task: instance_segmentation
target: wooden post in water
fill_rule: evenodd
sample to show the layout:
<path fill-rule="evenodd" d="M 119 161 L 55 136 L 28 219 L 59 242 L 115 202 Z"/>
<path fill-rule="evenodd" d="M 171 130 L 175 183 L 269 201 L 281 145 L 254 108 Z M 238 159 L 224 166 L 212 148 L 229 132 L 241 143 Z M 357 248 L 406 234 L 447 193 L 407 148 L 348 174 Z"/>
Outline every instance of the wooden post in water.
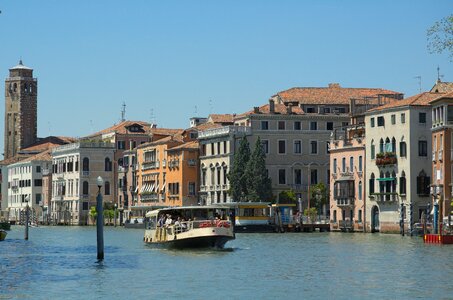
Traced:
<path fill-rule="evenodd" d="M 25 216 L 26 214 L 25 223 L 25 234 L 24 239 L 27 240 L 28 240 L 29 234 L 29 207 L 28 202 L 27 200 L 26 211 Z"/>
<path fill-rule="evenodd" d="M 97 229 L 97 259 L 99 260 L 103 260 L 104 258 L 104 249 L 103 228 L 103 208 L 102 199 L 101 188 L 103 185 L 103 180 L 101 176 L 98 176 L 97 181 L 98 190 L 97 199 L 97 205 L 96 209 L 97 213 L 97 219 L 96 223 Z"/>

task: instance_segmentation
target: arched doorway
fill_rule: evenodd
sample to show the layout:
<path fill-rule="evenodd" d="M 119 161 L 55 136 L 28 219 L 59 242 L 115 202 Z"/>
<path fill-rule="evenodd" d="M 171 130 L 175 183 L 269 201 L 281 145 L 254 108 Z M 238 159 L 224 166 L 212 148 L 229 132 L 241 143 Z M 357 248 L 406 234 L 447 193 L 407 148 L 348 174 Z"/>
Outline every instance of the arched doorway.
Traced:
<path fill-rule="evenodd" d="M 379 232 L 380 227 L 379 220 L 379 210 L 377 206 L 373 206 L 373 207 L 371 211 L 371 232 Z"/>

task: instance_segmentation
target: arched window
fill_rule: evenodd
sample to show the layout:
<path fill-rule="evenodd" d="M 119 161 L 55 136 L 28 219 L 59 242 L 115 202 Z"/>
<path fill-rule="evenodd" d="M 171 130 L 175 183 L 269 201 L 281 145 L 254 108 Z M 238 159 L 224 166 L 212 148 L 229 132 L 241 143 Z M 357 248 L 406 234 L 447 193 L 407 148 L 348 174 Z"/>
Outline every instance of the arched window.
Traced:
<path fill-rule="evenodd" d="M 369 193 L 370 195 L 375 193 L 375 177 L 374 173 L 372 173 L 369 180 Z"/>
<path fill-rule="evenodd" d="M 28 92 L 28 86 L 26 82 L 24 85 L 24 91 L 23 89 L 24 93 L 26 93 Z"/>
<path fill-rule="evenodd" d="M 350 157 L 350 162 L 349 166 L 350 170 L 348 171 L 353 172 L 354 162 L 354 158 L 352 157 Z"/>
<path fill-rule="evenodd" d="M 111 158 L 106 157 L 105 160 L 105 171 L 112 171 L 112 163 L 110 159 Z"/>
<path fill-rule="evenodd" d="M 104 194 L 106 195 L 110 195 L 110 185 L 109 181 L 106 181 L 104 184 Z"/>
<path fill-rule="evenodd" d="M 394 179 L 391 182 L 391 192 L 396 193 L 396 184 L 397 184 L 395 171 L 393 171 L 391 177 L 392 178 Z"/>
<path fill-rule="evenodd" d="M 119 158 L 118 161 L 118 166 L 123 166 L 123 158 Z"/>
<path fill-rule="evenodd" d="M 406 193 L 406 179 L 405 172 L 403 171 L 400 178 L 400 188 L 399 192 L 401 195 L 405 195 Z"/>
<path fill-rule="evenodd" d="M 390 151 L 395 153 L 396 151 L 396 140 L 393 136 L 391 144 L 392 150 Z"/>
<path fill-rule="evenodd" d="M 392 152 L 391 146 L 392 148 L 392 146 L 390 142 L 390 139 L 387 137 L 385 141 L 385 152 Z"/>
<path fill-rule="evenodd" d="M 342 159 L 342 172 L 345 173 L 346 169 L 346 159 L 344 156 Z"/>
<path fill-rule="evenodd" d="M 380 140 L 380 148 L 379 149 L 382 154 L 385 150 L 384 149 L 384 142 L 382 138 Z"/>
<path fill-rule="evenodd" d="M 362 182 L 360 181 L 358 185 L 358 200 L 362 200 L 362 187 L 363 189 L 362 185 Z"/>
<path fill-rule="evenodd" d="M 429 190 L 430 184 L 430 177 L 425 175 L 427 174 L 422 170 L 417 177 L 417 194 L 423 196 L 428 196 L 430 192 Z"/>
<path fill-rule="evenodd" d="M 337 212 L 335 209 L 333 212 L 333 222 L 336 223 L 337 221 Z"/>
<path fill-rule="evenodd" d="M 82 194 L 84 195 L 88 195 L 89 193 L 89 186 L 88 181 L 84 181 L 82 187 Z"/>
<path fill-rule="evenodd" d="M 13 91 L 16 92 L 17 90 L 17 83 L 14 83 L 13 86 Z"/>
<path fill-rule="evenodd" d="M 370 148 L 371 152 L 370 150 L 371 155 L 371 159 L 375 159 L 375 153 L 376 155 L 375 150 L 374 140 L 372 140 L 371 143 L 371 150 Z"/>
<path fill-rule="evenodd" d="M 85 157 L 84 159 L 83 157 L 83 162 L 82 171 L 89 171 L 89 158 Z"/>

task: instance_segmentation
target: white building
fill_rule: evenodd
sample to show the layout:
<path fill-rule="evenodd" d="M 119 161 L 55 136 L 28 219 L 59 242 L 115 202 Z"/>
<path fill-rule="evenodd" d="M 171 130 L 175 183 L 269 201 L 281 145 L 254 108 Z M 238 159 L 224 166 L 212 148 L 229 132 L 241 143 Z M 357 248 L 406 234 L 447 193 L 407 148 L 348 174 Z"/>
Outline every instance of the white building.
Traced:
<path fill-rule="evenodd" d="M 28 204 L 31 210 L 31 215 L 34 222 L 42 221 L 43 212 L 42 191 L 42 170 L 49 168 L 51 162 L 50 151 L 46 151 L 13 164 L 8 165 L 7 170 L 7 180 L 8 184 L 7 189 L 7 209 L 9 212 L 9 217 L 10 221 L 19 222 L 21 218 L 20 215 Z"/>
<path fill-rule="evenodd" d="M 431 109 L 428 103 L 441 94 L 426 92 L 401 100 L 393 102 L 368 111 L 365 118 L 367 140 L 366 151 L 366 178 L 367 182 L 366 193 L 366 217 L 368 229 L 372 231 L 391 232 L 399 232 L 402 213 L 406 229 L 419 220 L 422 213 L 430 202 L 429 189 L 431 174 Z"/>
<path fill-rule="evenodd" d="M 51 214 L 51 220 L 56 224 L 85 225 L 91 223 L 89 215 L 90 207 L 96 206 L 96 198 L 98 191 L 96 180 L 99 175 L 104 179 L 104 185 L 101 189 L 103 196 L 103 201 L 112 203 L 113 199 L 113 186 L 114 174 L 113 170 L 114 150 L 114 144 L 103 142 L 79 142 L 58 147 L 52 150 L 52 191 L 51 206 L 50 210 Z"/>

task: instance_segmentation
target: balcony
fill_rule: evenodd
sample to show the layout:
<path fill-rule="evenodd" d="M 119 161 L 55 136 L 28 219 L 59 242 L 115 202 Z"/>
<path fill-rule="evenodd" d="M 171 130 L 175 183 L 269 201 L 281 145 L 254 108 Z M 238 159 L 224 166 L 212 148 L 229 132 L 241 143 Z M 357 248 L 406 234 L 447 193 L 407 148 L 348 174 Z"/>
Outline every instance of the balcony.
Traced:
<path fill-rule="evenodd" d="M 196 166 L 196 160 L 194 159 L 189 159 L 188 161 L 188 165 L 191 166 Z"/>
<path fill-rule="evenodd" d="M 142 164 L 142 168 L 141 169 L 143 170 L 147 170 L 152 169 L 159 168 L 160 164 L 159 165 L 159 161 L 151 161 L 147 162 L 143 162 Z"/>
<path fill-rule="evenodd" d="M 354 206 L 354 197 L 336 196 L 335 198 L 338 207 L 350 207 Z"/>
<path fill-rule="evenodd" d="M 389 166 L 397 164 L 397 158 L 395 153 L 393 152 L 387 152 L 381 153 L 383 152 L 376 154 L 376 165 L 380 167 L 387 166 Z"/>
<path fill-rule="evenodd" d="M 397 193 L 375 193 L 371 195 L 373 196 L 375 201 L 384 203 L 388 203 L 397 201 L 398 195 Z"/>
<path fill-rule="evenodd" d="M 140 200 L 143 202 L 152 201 L 154 202 L 159 201 L 159 197 L 158 194 L 154 193 L 150 194 L 141 194 L 140 196 Z"/>
<path fill-rule="evenodd" d="M 168 163 L 168 167 L 170 168 L 174 168 L 179 167 L 179 160 L 170 160 Z"/>

